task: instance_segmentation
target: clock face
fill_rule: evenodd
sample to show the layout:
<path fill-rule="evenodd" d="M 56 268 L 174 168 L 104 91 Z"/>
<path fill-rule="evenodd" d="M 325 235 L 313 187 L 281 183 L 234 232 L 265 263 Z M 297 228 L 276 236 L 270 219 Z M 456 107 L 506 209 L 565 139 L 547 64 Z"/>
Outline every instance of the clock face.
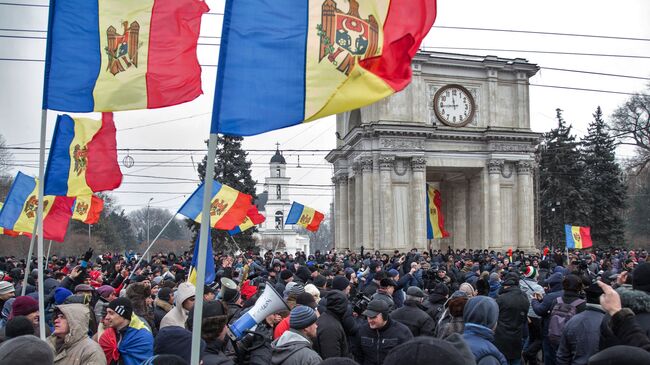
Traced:
<path fill-rule="evenodd" d="M 461 127 L 467 125 L 473 118 L 475 111 L 475 105 L 474 100 L 469 91 L 460 85 L 450 84 L 439 89 L 436 93 L 433 100 L 434 104 L 434 110 L 437 117 L 440 121 L 449 126 L 456 127 Z"/>

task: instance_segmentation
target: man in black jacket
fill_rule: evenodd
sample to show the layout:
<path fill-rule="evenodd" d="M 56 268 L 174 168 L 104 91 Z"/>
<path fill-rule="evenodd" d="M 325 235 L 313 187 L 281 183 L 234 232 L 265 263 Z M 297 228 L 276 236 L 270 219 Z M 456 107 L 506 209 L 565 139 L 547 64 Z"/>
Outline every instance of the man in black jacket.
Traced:
<path fill-rule="evenodd" d="M 348 357 L 349 353 L 347 336 L 342 325 L 342 321 L 346 313 L 348 306 L 348 300 L 345 294 L 338 290 L 332 290 L 327 293 L 326 310 L 319 318 L 317 322 L 318 326 L 317 333 L 317 337 L 314 342 L 314 348 L 324 360 L 331 357 Z"/>
<path fill-rule="evenodd" d="M 519 286 L 519 278 L 518 274 L 514 272 L 510 272 L 505 277 L 503 283 L 496 301 L 499 307 L 499 313 L 497 325 L 495 332 L 494 343 L 499 350 L 506 358 L 511 363 L 521 358 L 523 334 L 522 329 L 527 320 L 527 315 L 530 304 L 528 299 Z"/>
<path fill-rule="evenodd" d="M 410 340 L 413 338 L 410 330 L 404 325 L 396 321 L 390 319 L 388 313 L 389 309 L 387 303 L 381 300 L 371 300 L 363 314 L 367 318 L 367 322 L 359 328 L 358 333 L 353 342 L 354 346 L 354 354 L 357 361 L 362 365 L 381 365 L 389 352 L 397 346 Z"/>
<path fill-rule="evenodd" d="M 433 336 L 434 332 L 434 324 L 433 320 L 426 312 L 422 304 L 425 294 L 419 287 L 412 286 L 407 289 L 405 302 L 403 307 L 397 309 L 390 314 L 390 318 L 407 326 L 415 338 L 416 337 L 422 335 Z"/>

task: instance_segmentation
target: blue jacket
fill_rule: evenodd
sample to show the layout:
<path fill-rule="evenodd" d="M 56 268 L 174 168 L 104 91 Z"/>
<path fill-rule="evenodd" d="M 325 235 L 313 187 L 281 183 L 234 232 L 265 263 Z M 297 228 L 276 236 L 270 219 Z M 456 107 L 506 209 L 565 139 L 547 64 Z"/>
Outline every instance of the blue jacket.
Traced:
<path fill-rule="evenodd" d="M 496 347 L 492 342 L 494 337 L 493 331 L 487 327 L 473 323 L 466 323 L 464 329 L 463 338 L 468 345 L 475 358 L 477 365 L 509 365 L 505 357 Z"/>

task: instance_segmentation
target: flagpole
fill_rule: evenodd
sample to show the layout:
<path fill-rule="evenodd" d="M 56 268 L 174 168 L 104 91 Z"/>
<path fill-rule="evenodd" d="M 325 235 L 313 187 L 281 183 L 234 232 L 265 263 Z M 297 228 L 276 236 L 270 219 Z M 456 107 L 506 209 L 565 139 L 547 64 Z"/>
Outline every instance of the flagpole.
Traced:
<path fill-rule="evenodd" d="M 30 247 L 29 247 L 24 276 L 23 283 L 21 290 L 21 296 L 24 296 L 26 292 L 27 283 L 28 277 L 30 270 L 30 265 L 31 259 L 33 255 L 33 248 L 36 236 L 37 227 L 36 223 L 32 231 L 32 235 L 30 241 Z"/>
<path fill-rule="evenodd" d="M 52 240 L 49 240 L 48 250 L 47 253 L 46 258 L 46 262 L 49 262 L 50 252 L 52 244 Z"/>
<path fill-rule="evenodd" d="M 138 262 L 137 262 L 135 267 L 132 271 L 129 277 L 130 280 L 146 255 L 162 234 L 169 225 L 174 219 L 177 213 L 175 213 L 163 227 L 156 237 L 154 239 L 149 245 L 142 255 Z"/>
<path fill-rule="evenodd" d="M 214 177 L 214 171 L 217 143 L 217 133 L 211 133 L 209 138 L 208 149 L 204 182 L 203 206 L 201 216 L 200 234 L 198 256 L 196 270 L 197 274 L 196 281 L 194 313 L 192 327 L 191 365 L 199 365 L 200 361 L 201 330 L 203 306 L 203 300 L 206 265 L 208 235 L 210 234 L 210 221 L 209 208 L 212 195 L 212 189 Z"/>
<path fill-rule="evenodd" d="M 46 138 L 47 120 L 47 109 L 42 109 L 40 139 L 39 166 L 38 200 L 37 209 L 37 246 L 38 286 L 39 326 L 39 333 L 42 340 L 46 340 L 45 323 L 45 318 L 43 276 L 44 271 L 43 258 L 43 225 L 44 203 L 44 173 L 45 151 Z"/>

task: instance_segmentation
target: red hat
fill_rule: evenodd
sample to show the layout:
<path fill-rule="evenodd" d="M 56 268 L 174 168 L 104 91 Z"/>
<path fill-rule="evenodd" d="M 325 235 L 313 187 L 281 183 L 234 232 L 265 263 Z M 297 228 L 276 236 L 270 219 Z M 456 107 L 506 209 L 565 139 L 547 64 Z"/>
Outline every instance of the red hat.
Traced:
<path fill-rule="evenodd" d="M 31 297 L 27 296 L 17 296 L 12 305 L 12 309 L 9 316 L 9 320 L 17 316 L 21 316 L 31 314 L 29 313 L 37 312 L 39 309 L 37 300 Z"/>
<path fill-rule="evenodd" d="M 97 270 L 94 270 L 89 272 L 89 276 L 91 280 L 96 281 L 99 276 L 101 276 L 101 272 Z"/>
<path fill-rule="evenodd" d="M 241 291 L 241 295 L 248 299 L 249 298 L 256 294 L 258 288 L 256 286 L 250 285 L 248 280 L 242 284 Z"/>

